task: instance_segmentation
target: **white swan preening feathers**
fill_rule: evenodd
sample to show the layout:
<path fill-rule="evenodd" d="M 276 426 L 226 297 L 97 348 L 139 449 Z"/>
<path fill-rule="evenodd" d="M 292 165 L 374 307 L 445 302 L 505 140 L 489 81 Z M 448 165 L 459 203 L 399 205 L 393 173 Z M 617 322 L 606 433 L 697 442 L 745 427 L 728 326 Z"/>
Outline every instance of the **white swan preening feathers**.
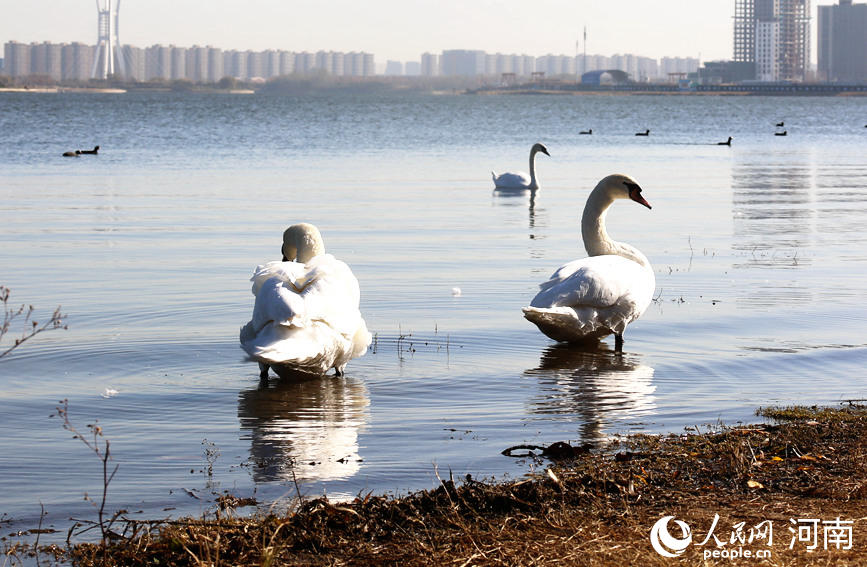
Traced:
<path fill-rule="evenodd" d="M 529 156 L 529 168 L 530 172 L 529 176 L 523 172 L 508 172 L 498 175 L 494 171 L 491 172 L 495 187 L 495 190 L 510 190 L 514 191 L 523 190 L 534 190 L 538 189 L 538 185 L 535 172 L 535 156 L 539 151 L 550 157 L 547 149 L 542 143 L 536 143 L 531 148 Z"/>
<path fill-rule="evenodd" d="M 614 241 L 608 236 L 605 225 L 606 211 L 616 199 L 630 199 L 649 208 L 650 204 L 642 197 L 639 185 L 628 176 L 616 174 L 603 178 L 588 196 L 582 219 L 582 235 L 588 258 L 572 261 L 562 266 L 545 282 L 540 285 L 540 291 L 523 311 L 525 318 L 537 325 L 542 332 L 554 340 L 565 342 L 582 342 L 595 340 L 614 333 L 616 350 L 622 350 L 623 334 L 627 325 L 639 317 L 651 302 L 655 285 L 655 277 L 648 260 L 639 250 L 627 244 Z"/>
<path fill-rule="evenodd" d="M 241 346 L 252 359 L 260 363 L 260 377 L 266 378 L 270 366 L 280 375 L 289 375 L 297 372 L 323 374 L 333 367 L 337 375 L 342 375 L 349 360 L 363 355 L 372 340 L 359 310 L 360 291 L 357 280 L 345 263 L 326 253 L 319 230 L 311 224 L 302 223 L 288 227 L 283 236 L 283 259 L 257 266 L 251 279 L 255 301 L 252 319 L 240 331 Z"/>

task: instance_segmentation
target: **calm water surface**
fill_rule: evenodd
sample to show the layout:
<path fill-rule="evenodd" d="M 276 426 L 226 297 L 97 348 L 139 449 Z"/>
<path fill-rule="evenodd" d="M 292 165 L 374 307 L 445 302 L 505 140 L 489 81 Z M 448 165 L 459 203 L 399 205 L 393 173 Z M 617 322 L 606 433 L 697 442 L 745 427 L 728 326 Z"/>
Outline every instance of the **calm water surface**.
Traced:
<path fill-rule="evenodd" d="M 754 420 L 755 408 L 769 404 L 828 403 L 867 397 L 867 306 L 867 128 L 867 98 L 627 97 L 281 97 L 165 94 L 85 95 L 0 94 L 0 283 L 13 289 L 12 303 L 33 303 L 40 318 L 62 304 L 70 329 L 43 334 L 0 361 L 0 531 L 34 527 L 44 504 L 47 523 L 64 533 L 71 517 L 96 518 L 82 494 L 101 493 L 100 463 L 50 415 L 60 399 L 68 399 L 70 419 L 80 428 L 99 420 L 120 467 L 110 489 L 109 508 L 148 518 L 200 513 L 211 505 L 214 491 L 255 496 L 265 504 L 295 496 L 294 476 L 304 494 L 342 498 L 369 491 L 399 494 L 436 485 L 435 475 L 520 476 L 532 465 L 499 454 L 512 444 L 595 441 L 620 433 L 678 431 L 695 424 Z M 278 258 L 283 228 L 301 220 L 319 225 L 329 251 L 350 264 L 361 283 L 363 315 L 376 338 L 371 353 L 349 364 L 346 377 L 259 385 L 257 366 L 243 361 L 236 335 L 252 311 L 249 276 L 255 264 Z M 609 213 L 609 232 L 641 249 L 655 266 L 658 299 L 627 332 L 624 354 L 615 356 L 610 340 L 592 351 L 556 346 L 520 316 L 539 285 L 561 263 L 583 256 L 579 221 L 586 195 L 599 179 L 612 172 L 629 173 L 641 183 L 653 211 L 621 201 Z M 493 195 L 490 171 L 526 170 L 529 147 L 540 140 L 551 150 L 537 161 L 541 189 L 535 197 Z M 63 150 L 102 145 L 100 155 L 61 159 Z M 785 120 L 789 136 L 772 135 L 779 120 Z M 731 134 L 733 147 L 716 146 Z"/>

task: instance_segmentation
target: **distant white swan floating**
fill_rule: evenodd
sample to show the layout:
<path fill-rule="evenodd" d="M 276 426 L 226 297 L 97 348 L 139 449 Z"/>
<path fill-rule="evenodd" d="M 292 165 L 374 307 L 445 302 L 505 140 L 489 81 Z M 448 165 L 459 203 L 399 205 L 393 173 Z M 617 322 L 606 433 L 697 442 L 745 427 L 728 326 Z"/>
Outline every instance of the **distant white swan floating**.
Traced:
<path fill-rule="evenodd" d="M 525 318 L 537 325 L 542 332 L 554 340 L 565 342 L 582 342 L 596 340 L 613 333 L 615 337 L 615 349 L 621 352 L 625 327 L 640 316 L 651 302 L 655 285 L 655 277 L 648 260 L 639 250 L 627 244 L 614 241 L 608 236 L 605 225 L 606 211 L 616 199 L 630 199 L 649 208 L 650 204 L 642 197 L 639 185 L 628 176 L 616 174 L 603 178 L 587 198 L 582 220 L 582 235 L 588 258 L 572 261 L 562 266 L 545 282 L 540 285 L 540 291 L 531 302 L 531 306 L 523 309 Z"/>
<path fill-rule="evenodd" d="M 529 168 L 530 172 L 529 176 L 523 172 L 509 172 L 498 175 L 492 171 L 492 176 L 496 190 L 533 190 L 538 189 L 538 185 L 535 173 L 535 155 L 540 152 L 550 156 L 546 147 L 542 143 L 537 143 L 532 146 L 529 156 Z"/>
<path fill-rule="evenodd" d="M 342 375 L 349 360 L 363 355 L 372 340 L 359 310 L 360 292 L 357 280 L 347 265 L 325 252 L 321 235 L 315 226 L 304 223 L 291 226 L 283 234 L 283 260 L 257 266 L 252 277 L 255 302 L 252 319 L 240 331 L 241 346 L 252 359 L 260 362 L 260 377 L 266 378 L 270 366 L 280 375 L 298 372 L 324 374 L 333 367 L 337 375 Z"/>

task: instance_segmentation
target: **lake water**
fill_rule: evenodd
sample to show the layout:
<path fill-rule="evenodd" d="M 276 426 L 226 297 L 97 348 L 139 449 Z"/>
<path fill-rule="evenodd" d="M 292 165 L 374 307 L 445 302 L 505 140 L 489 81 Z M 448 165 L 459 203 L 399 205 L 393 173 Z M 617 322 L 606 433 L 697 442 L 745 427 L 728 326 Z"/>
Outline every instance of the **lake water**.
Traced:
<path fill-rule="evenodd" d="M 664 96 L 350 96 L 289 97 L 159 94 L 0 94 L 0 283 L 13 289 L 10 304 L 34 303 L 39 320 L 61 304 L 70 328 L 40 335 L 0 361 L 0 532 L 35 527 L 44 504 L 46 521 L 64 536 L 70 517 L 96 519 L 83 494 L 100 495 L 101 463 L 51 415 L 59 400 L 68 399 L 70 420 L 81 429 L 99 420 L 119 468 L 109 491 L 108 507 L 141 519 L 201 513 L 219 491 L 286 503 L 297 493 L 347 498 L 363 492 L 400 494 L 437 485 L 436 474 L 503 478 L 523 475 L 534 464 L 500 454 L 518 443 L 591 442 L 628 432 L 677 432 L 694 425 L 752 421 L 759 405 L 822 404 L 867 397 L 867 277 L 867 98 Z M 249 279 L 255 264 L 278 258 L 283 228 L 301 220 L 319 225 L 328 251 L 350 264 L 362 287 L 361 310 L 376 340 L 369 354 L 350 363 L 345 377 L 259 385 L 257 365 L 243 361 L 237 333 L 253 310 Z M 609 213 L 609 233 L 642 249 L 655 268 L 658 300 L 627 330 L 624 354 L 615 356 L 610 338 L 593 351 L 557 346 L 523 318 L 520 310 L 557 266 L 584 255 L 579 222 L 586 196 L 601 176 L 627 172 L 641 184 L 653 210 L 619 201 Z M 526 170 L 529 147 L 540 140 L 552 154 L 536 160 L 541 189 L 534 197 L 494 195 L 489 171 Z M 63 150 L 101 146 L 99 156 L 60 158 Z M 773 136 L 782 119 L 789 136 Z M 732 135 L 733 147 L 715 145 Z"/>

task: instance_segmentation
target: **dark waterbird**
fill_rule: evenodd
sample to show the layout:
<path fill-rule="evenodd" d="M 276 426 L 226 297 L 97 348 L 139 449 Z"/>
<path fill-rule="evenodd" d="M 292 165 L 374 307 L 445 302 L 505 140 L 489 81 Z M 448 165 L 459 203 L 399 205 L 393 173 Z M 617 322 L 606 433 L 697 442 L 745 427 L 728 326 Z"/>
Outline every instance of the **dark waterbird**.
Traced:
<path fill-rule="evenodd" d="M 720 145 L 731 146 L 731 142 L 733 138 L 730 135 L 727 140 L 728 141 L 722 142 L 717 142 L 717 145 Z"/>
<path fill-rule="evenodd" d="M 781 132 L 775 132 L 775 136 L 787 136 L 787 131 L 785 130 Z"/>
<path fill-rule="evenodd" d="M 650 132 L 649 128 L 648 130 L 647 128 L 645 132 L 639 132 L 635 133 L 635 136 L 649 136 Z"/>
<path fill-rule="evenodd" d="M 63 153 L 62 156 L 65 157 L 80 157 L 81 151 L 82 150 L 77 150 L 73 151 L 68 151 Z"/>
<path fill-rule="evenodd" d="M 778 123 L 775 125 L 778 127 L 784 127 L 784 121 L 782 121 Z"/>
<path fill-rule="evenodd" d="M 593 132 L 591 127 L 591 129 L 584 131 L 580 131 L 579 134 L 584 135 L 592 135 Z"/>
<path fill-rule="evenodd" d="M 95 155 L 97 154 L 100 147 L 101 146 L 98 145 L 94 146 L 93 150 L 81 150 L 80 153 L 83 154 Z"/>

